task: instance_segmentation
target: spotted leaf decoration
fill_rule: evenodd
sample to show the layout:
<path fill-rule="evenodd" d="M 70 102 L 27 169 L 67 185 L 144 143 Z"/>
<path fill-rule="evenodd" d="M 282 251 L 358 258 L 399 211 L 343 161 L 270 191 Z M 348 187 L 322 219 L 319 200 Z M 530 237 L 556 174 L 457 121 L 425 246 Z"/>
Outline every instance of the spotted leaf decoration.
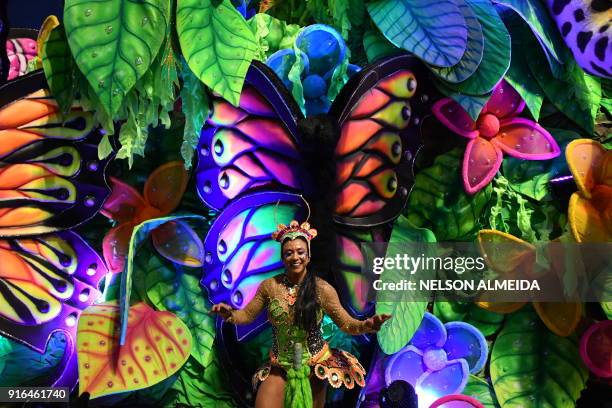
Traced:
<path fill-rule="evenodd" d="M 192 342 L 191 334 L 185 324 L 173 314 L 169 312 L 157 312 L 143 302 L 131 306 L 128 318 L 128 332 L 125 346 L 119 346 L 119 305 L 114 301 L 100 304 L 90 307 L 81 315 L 78 326 L 79 394 L 88 393 L 92 399 L 106 395 L 149 387 L 162 381 L 177 372 L 187 360 L 190 354 Z"/>
<path fill-rule="evenodd" d="M 416 298 L 412 291 L 404 291 L 402 296 L 390 301 L 376 300 L 376 314 L 390 314 L 396 317 L 383 325 L 377 336 L 379 345 L 382 351 L 388 354 L 396 353 L 409 342 L 418 328 L 427 309 L 428 302 Z M 399 248 L 397 244 L 402 243 L 427 243 L 436 242 L 436 238 L 432 232 L 424 228 L 416 228 L 402 215 L 395 223 L 389 243 L 396 243 L 387 249 L 386 257 L 393 258 L 397 255 Z M 400 269 L 390 269 L 380 276 L 383 282 L 399 282 L 404 271 Z M 423 245 L 423 252 L 427 251 L 428 247 Z M 425 294 L 424 290 L 421 294 Z"/>
<path fill-rule="evenodd" d="M 178 0 L 176 21 L 179 40 L 182 51 L 189 67 L 201 81 L 235 106 L 239 103 L 242 88 L 247 71 L 257 51 L 257 43 L 254 35 L 242 15 L 235 9 L 230 0 L 217 1 L 207 0 Z"/>
<path fill-rule="evenodd" d="M 491 378 L 496 395 L 502 408 L 529 408 L 544 407 L 567 408 L 575 407 L 576 402 L 585 386 L 588 374 L 579 357 L 577 340 L 572 337 L 559 337 L 548 330 L 531 308 L 524 308 L 509 317 L 493 346 L 490 365 Z"/>
<path fill-rule="evenodd" d="M 95 1 L 83 0 L 65 0 L 64 21 L 66 34 L 71 51 L 78 67 L 90 83 L 106 112 L 113 116 L 119 109 L 125 96 L 148 69 L 158 53 L 165 38 L 168 25 L 170 2 L 162 0 L 99 0 Z"/>

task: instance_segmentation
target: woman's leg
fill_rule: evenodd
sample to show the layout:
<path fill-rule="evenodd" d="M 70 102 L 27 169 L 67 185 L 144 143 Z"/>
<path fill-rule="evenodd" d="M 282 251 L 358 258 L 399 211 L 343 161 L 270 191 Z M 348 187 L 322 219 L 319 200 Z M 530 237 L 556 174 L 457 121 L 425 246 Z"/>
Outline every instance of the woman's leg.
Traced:
<path fill-rule="evenodd" d="M 272 367 L 270 374 L 263 383 L 259 386 L 256 397 L 255 408 L 283 408 L 285 387 L 286 382 L 283 370 L 277 367 Z"/>
<path fill-rule="evenodd" d="M 313 375 L 310 379 L 313 396 L 313 408 L 323 408 L 325 404 L 326 398 L 326 394 L 327 386 L 328 382 L 321 380 L 314 376 Z"/>

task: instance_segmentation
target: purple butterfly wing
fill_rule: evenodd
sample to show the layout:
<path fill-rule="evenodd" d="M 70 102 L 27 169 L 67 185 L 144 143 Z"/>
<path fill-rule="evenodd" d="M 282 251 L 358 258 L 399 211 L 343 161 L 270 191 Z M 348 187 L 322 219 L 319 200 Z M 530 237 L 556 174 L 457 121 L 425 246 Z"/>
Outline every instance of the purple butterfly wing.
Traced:
<path fill-rule="evenodd" d="M 77 379 L 75 344 L 77 324 L 81 312 L 99 297 L 98 284 L 108 271 L 97 253 L 76 232 L 64 231 L 32 238 L 0 240 L 0 311 L 0 331 L 3 335 L 25 344 L 41 353 L 45 351 L 49 339 L 54 332 L 61 331 L 65 333 L 67 341 L 65 353 L 56 377 L 51 380 L 49 385 L 58 386 L 74 386 Z"/>
<path fill-rule="evenodd" d="M 243 308 L 253 297 L 259 285 L 263 280 L 283 272 L 284 267 L 281 261 L 279 244 L 270 237 L 276 229 L 277 222 L 286 222 L 293 219 L 300 219 L 304 218 L 303 203 L 299 195 L 277 192 L 262 192 L 246 196 L 230 203 L 214 222 L 209 231 L 205 243 L 205 259 L 204 274 L 201 283 L 207 290 L 211 302 L 216 303 L 223 302 L 237 309 Z M 243 339 L 267 322 L 263 313 L 258 320 L 249 325 L 236 327 L 239 340 Z"/>
<path fill-rule="evenodd" d="M 202 131 L 198 147 L 198 164 L 196 170 L 196 177 L 199 196 L 209 206 L 220 211 L 228 202 L 251 192 L 264 190 L 273 191 L 305 192 L 309 190 L 307 183 L 308 178 L 299 155 L 299 140 L 296 132 L 297 122 L 301 117 L 301 113 L 280 81 L 270 69 L 261 63 L 254 62 L 248 71 L 238 107 L 234 107 L 218 96 L 213 94 L 211 115 Z"/>

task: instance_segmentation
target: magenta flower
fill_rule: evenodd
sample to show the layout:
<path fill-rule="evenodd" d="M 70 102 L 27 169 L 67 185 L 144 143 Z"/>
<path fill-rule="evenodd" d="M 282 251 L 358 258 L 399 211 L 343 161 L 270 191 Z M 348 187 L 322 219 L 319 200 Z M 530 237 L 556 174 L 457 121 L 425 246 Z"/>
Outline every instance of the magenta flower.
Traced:
<path fill-rule="evenodd" d="M 498 85 L 476 121 L 475 122 L 460 105 L 450 98 L 444 98 L 436 102 L 433 106 L 434 115 L 448 128 L 454 132 L 469 139 L 464 156 L 462 168 L 462 176 L 465 189 L 469 194 L 474 194 L 488 184 L 493 178 L 501 166 L 504 152 L 511 156 L 526 160 L 545 160 L 554 158 L 560 154 L 560 148 L 549 132 L 532 120 L 518 117 L 525 107 L 525 103 L 517 92 L 504 80 Z"/>

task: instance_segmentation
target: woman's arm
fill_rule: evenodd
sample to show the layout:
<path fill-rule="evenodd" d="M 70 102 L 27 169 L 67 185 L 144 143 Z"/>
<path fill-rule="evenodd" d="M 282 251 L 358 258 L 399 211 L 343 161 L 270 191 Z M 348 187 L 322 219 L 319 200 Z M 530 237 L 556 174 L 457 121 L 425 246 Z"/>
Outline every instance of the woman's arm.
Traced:
<path fill-rule="evenodd" d="M 226 322 L 238 325 L 243 325 L 251 323 L 262 311 L 267 304 L 268 296 L 267 286 L 268 286 L 267 280 L 265 280 L 259 286 L 255 295 L 247 305 L 242 309 L 236 310 L 224 303 L 217 304 L 212 307 L 211 312 L 219 314 Z"/>
<path fill-rule="evenodd" d="M 328 283 L 322 280 L 318 280 L 319 303 L 323 309 L 332 319 L 337 326 L 345 333 L 353 335 L 357 335 L 367 333 L 377 332 L 385 321 L 391 318 L 391 315 L 376 315 L 366 320 L 361 321 L 352 317 L 344 308 L 341 304 L 336 290 Z"/>

